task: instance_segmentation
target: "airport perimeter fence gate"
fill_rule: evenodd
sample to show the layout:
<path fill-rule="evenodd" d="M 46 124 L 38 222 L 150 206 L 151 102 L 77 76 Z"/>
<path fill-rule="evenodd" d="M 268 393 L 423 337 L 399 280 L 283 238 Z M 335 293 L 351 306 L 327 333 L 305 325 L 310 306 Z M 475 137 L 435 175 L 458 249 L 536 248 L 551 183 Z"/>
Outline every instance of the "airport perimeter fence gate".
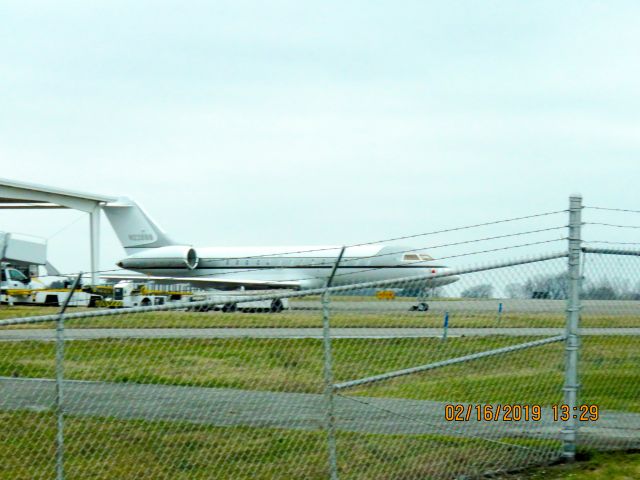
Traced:
<path fill-rule="evenodd" d="M 215 300 L 117 310 L 99 310 L 0 320 L 0 478 L 150 478 L 315 478 L 370 479 L 471 478 L 505 473 L 574 456 L 577 448 L 640 448 L 639 299 L 596 300 L 586 281 L 613 272 L 640 280 L 638 253 L 587 248 L 580 242 L 581 203 L 574 197 L 570 210 L 569 250 L 417 277 L 244 298 L 288 301 L 290 309 L 278 314 L 202 312 L 231 300 L 223 295 Z M 429 279 L 457 275 L 460 288 L 482 285 L 536 284 L 540 277 L 560 279 L 557 290 L 534 299 L 430 299 L 429 311 L 414 310 L 404 299 L 372 301 L 364 295 L 374 291 L 415 291 Z"/>

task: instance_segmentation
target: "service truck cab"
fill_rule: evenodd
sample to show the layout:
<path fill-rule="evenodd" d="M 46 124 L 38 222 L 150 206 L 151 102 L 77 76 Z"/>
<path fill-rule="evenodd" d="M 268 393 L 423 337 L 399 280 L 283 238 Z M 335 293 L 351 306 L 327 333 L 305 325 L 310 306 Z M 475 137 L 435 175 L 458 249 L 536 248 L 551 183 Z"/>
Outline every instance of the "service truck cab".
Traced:
<path fill-rule="evenodd" d="M 2 265 L 0 268 L 1 272 L 0 281 L 0 288 L 5 289 L 21 289 L 30 288 L 30 280 L 28 276 L 16 268 L 6 265 Z"/>
<path fill-rule="evenodd" d="M 71 294 L 68 306 L 94 306 L 101 296 L 88 291 L 77 290 L 72 293 L 70 287 L 71 281 L 67 279 L 60 282 L 60 286 L 47 285 L 37 278 L 31 278 L 26 274 L 31 271 L 27 268 L 19 268 L 5 263 L 0 266 L 0 303 L 12 305 L 26 304 L 30 305 L 61 306 Z"/>

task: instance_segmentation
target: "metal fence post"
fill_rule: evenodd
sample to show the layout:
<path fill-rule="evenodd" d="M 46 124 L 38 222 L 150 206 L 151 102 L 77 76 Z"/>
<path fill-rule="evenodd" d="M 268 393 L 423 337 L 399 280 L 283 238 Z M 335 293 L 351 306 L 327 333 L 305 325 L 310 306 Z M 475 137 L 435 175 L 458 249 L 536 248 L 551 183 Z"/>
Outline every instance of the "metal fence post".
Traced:
<path fill-rule="evenodd" d="M 343 246 L 339 254 L 328 279 L 325 286 L 325 290 L 322 296 L 323 324 L 324 378 L 325 385 L 326 421 L 329 475 L 331 480 L 338 480 L 337 455 L 335 417 L 335 395 L 332 360 L 332 351 L 330 331 L 330 295 L 328 289 L 331 285 L 339 264 L 346 248 Z"/>
<path fill-rule="evenodd" d="M 64 368 L 64 314 L 69 304 L 72 297 L 80 282 L 82 275 L 81 271 L 76 278 L 63 304 L 56 321 L 56 355 L 55 359 L 56 381 L 56 385 L 55 408 L 57 424 L 56 431 L 56 480 L 64 480 L 64 412 L 63 403 L 64 399 L 63 394 Z"/>
<path fill-rule="evenodd" d="M 581 224 L 582 196 L 573 194 L 570 198 L 569 219 L 568 286 L 566 317 L 565 369 L 564 396 L 564 403 L 568 408 L 568 418 L 565 423 L 562 431 L 563 441 L 563 456 L 568 462 L 575 459 L 578 422 L 574 416 L 576 413 L 579 384 L 578 373 L 579 327 L 581 304 L 580 294 L 581 284 Z"/>
<path fill-rule="evenodd" d="M 443 325 L 443 332 L 442 339 L 443 341 L 447 339 L 448 328 L 449 324 L 449 313 L 447 310 L 445 313 Z"/>

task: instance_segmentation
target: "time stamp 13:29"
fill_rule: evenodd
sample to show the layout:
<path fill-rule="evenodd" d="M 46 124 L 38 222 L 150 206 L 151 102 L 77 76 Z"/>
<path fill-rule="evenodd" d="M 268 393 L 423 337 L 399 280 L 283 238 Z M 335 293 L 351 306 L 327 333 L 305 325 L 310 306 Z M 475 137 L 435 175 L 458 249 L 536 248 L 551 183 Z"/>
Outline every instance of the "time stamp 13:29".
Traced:
<path fill-rule="evenodd" d="M 538 404 L 446 404 L 444 410 L 445 421 L 460 422 L 476 421 L 480 422 L 515 421 L 530 421 L 537 422 L 550 417 L 553 421 L 567 421 L 571 419 L 582 421 L 597 421 L 600 416 L 599 406 L 595 404 L 583 404 L 572 407 L 566 404 L 555 404 L 545 408 Z"/>

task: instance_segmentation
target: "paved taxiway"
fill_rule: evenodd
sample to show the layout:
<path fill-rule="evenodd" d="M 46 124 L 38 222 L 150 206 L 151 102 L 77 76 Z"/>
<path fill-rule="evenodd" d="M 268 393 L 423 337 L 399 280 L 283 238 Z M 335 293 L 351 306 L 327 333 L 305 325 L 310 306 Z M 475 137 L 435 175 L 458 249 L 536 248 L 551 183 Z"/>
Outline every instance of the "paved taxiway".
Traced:
<path fill-rule="evenodd" d="M 324 425 L 324 397 L 319 394 L 289 393 L 213 388 L 73 381 L 65 381 L 65 412 L 70 415 L 77 415 L 133 419 L 182 421 L 221 426 L 245 426 L 311 430 L 321 430 Z M 438 434 L 495 439 L 505 436 L 524 436 L 534 438 L 560 438 L 561 422 L 554 422 L 550 410 L 543 410 L 541 421 L 499 422 L 447 422 L 444 418 L 444 402 L 337 395 L 335 409 L 338 429 L 352 432 L 410 434 Z M 53 408 L 55 399 L 55 381 L 47 379 L 21 379 L 2 377 L 0 381 L 0 410 L 46 411 Z M 590 436 L 600 440 L 638 447 L 640 436 L 640 414 L 603 411 L 598 422 L 582 423 L 581 437 Z"/>
<path fill-rule="evenodd" d="M 563 314 L 566 310 L 566 300 L 499 299 L 481 299 L 475 300 L 461 299 L 448 301 L 426 300 L 430 308 L 428 313 L 461 312 L 486 313 L 497 313 L 499 302 L 503 304 L 504 313 L 556 313 Z M 356 301 L 343 297 L 331 302 L 331 309 L 337 311 L 384 312 L 406 312 L 415 301 L 406 299 L 391 301 L 369 300 Z M 624 300 L 582 300 L 583 313 L 609 315 L 640 315 L 640 301 Z M 297 310 L 318 310 L 322 308 L 319 301 L 297 299 L 291 301 L 292 309 Z M 426 313 L 415 312 L 417 315 Z"/>
<path fill-rule="evenodd" d="M 111 338 L 118 339 L 214 339 L 237 338 L 289 339 L 308 338 L 322 339 L 322 328 L 137 328 L 89 328 L 85 329 L 65 329 L 64 336 L 66 340 L 91 340 Z M 443 333 L 443 328 L 331 328 L 331 338 L 407 338 L 440 337 Z M 564 334 L 564 329 L 560 328 L 448 328 L 448 337 L 473 336 L 551 336 Z M 30 340 L 47 341 L 54 341 L 56 337 L 55 329 L 0 329 L 0 341 L 26 341 Z M 640 336 L 640 328 L 583 328 L 580 334 L 588 336 Z"/>

